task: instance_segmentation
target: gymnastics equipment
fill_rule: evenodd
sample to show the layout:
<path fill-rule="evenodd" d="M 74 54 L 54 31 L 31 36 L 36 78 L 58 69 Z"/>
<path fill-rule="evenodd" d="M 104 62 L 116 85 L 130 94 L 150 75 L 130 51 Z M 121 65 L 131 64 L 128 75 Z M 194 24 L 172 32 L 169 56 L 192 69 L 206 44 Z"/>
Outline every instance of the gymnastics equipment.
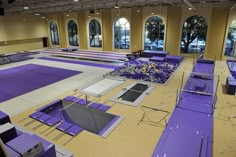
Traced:
<path fill-rule="evenodd" d="M 142 102 L 146 95 L 148 95 L 155 87 L 156 86 L 150 83 L 139 82 L 135 82 L 124 88 L 117 94 L 110 99 L 115 102 L 124 104 L 132 106 L 137 106 Z"/>
<path fill-rule="evenodd" d="M 167 125 L 166 119 L 167 117 L 170 113 L 170 112 L 165 110 L 152 107 L 145 106 L 141 106 L 141 108 L 143 112 L 143 114 L 141 118 L 137 124 L 138 126 L 142 121 L 143 123 L 145 118 L 147 118 L 148 121 L 146 121 L 154 124 L 158 124 L 156 125 L 164 127 Z M 148 113 L 144 110 L 152 110 L 156 112 L 163 113 L 164 115 L 157 121 L 155 121 L 151 120 L 151 119 L 148 115 Z M 161 126 L 161 122 L 164 120 L 165 125 L 163 126 L 162 124 Z"/>

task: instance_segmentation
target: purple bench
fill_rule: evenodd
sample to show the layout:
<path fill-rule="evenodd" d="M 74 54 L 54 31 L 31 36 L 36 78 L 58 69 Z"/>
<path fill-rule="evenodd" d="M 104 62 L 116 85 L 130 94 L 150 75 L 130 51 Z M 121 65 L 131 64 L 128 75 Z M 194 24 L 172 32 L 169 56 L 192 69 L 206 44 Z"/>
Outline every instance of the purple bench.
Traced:
<path fill-rule="evenodd" d="M 149 58 L 154 56 L 163 57 L 167 57 L 165 56 L 169 53 L 166 51 L 159 51 L 149 50 L 145 50 L 142 52 L 142 56 L 144 57 L 148 57 Z"/>
<path fill-rule="evenodd" d="M 1 111 L 0 112 L 0 125 L 2 125 L 9 122 L 10 123 L 11 123 L 10 119 L 8 115 Z"/>
<path fill-rule="evenodd" d="M 72 96 L 68 96 L 63 99 L 65 100 L 73 102 L 76 102 L 80 104 L 80 105 L 84 105 L 84 106 L 88 104 L 89 103 L 91 102 L 89 101 L 85 102 L 87 101 L 84 99 L 83 99 L 76 97 Z"/>
<path fill-rule="evenodd" d="M 71 135 L 73 137 L 71 138 L 63 144 L 65 145 L 66 144 L 71 140 L 72 140 L 72 138 L 80 133 L 80 132 L 84 129 L 76 125 L 74 125 L 65 121 L 64 121 L 56 127 L 56 129 L 62 131 L 62 133 L 58 135 L 58 136 L 53 139 L 56 140 L 63 136 L 65 134 Z"/>
<path fill-rule="evenodd" d="M 226 84 L 227 94 L 234 95 L 236 92 L 236 79 L 234 77 L 230 76 L 228 76 L 226 80 Z"/>
<path fill-rule="evenodd" d="M 182 56 L 168 55 L 167 55 L 165 59 L 166 62 L 179 63 L 181 63 L 183 61 L 184 57 Z"/>
<path fill-rule="evenodd" d="M 201 63 L 210 64 L 214 64 L 216 62 L 214 60 L 206 59 L 197 59 L 197 63 Z"/>
<path fill-rule="evenodd" d="M 69 52 L 73 51 L 77 51 L 79 49 L 77 48 L 66 48 L 62 49 L 62 51 Z"/>
<path fill-rule="evenodd" d="M 106 111 L 111 108 L 109 107 L 111 106 L 109 106 L 102 104 L 94 102 L 89 106 L 89 107 L 100 110 L 105 112 Z"/>

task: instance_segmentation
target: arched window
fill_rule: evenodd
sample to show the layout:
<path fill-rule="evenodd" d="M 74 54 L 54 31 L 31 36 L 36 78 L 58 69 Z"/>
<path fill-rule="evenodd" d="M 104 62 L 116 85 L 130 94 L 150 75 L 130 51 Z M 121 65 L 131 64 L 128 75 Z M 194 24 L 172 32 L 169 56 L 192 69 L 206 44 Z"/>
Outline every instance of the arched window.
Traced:
<path fill-rule="evenodd" d="M 50 27 L 50 32 L 52 45 L 59 45 L 60 43 L 59 42 L 58 31 L 57 24 L 55 22 L 51 22 Z"/>
<path fill-rule="evenodd" d="M 70 22 L 69 20 L 68 26 L 68 30 L 69 44 L 72 46 L 79 46 L 78 43 L 78 30 L 77 25 L 72 19 Z"/>
<path fill-rule="evenodd" d="M 119 18 L 114 24 L 114 47 L 117 49 L 129 49 L 130 47 L 130 25 L 127 19 L 123 18 Z"/>
<path fill-rule="evenodd" d="M 145 50 L 163 50 L 164 44 L 164 27 L 165 27 L 161 18 L 157 16 L 153 16 L 148 19 L 145 24 L 144 47 Z"/>
<path fill-rule="evenodd" d="M 236 56 L 236 19 L 234 20 L 233 20 L 228 29 L 228 34 L 226 42 L 225 53 L 226 56 L 230 56 L 232 57 Z"/>
<path fill-rule="evenodd" d="M 98 20 L 94 19 L 92 19 L 89 24 L 89 33 L 90 47 L 102 47 L 102 39 L 101 30 L 101 26 Z"/>
<path fill-rule="evenodd" d="M 204 17 L 200 16 L 191 16 L 184 22 L 182 32 L 181 44 L 181 48 L 180 48 L 182 53 L 204 53 L 205 49 L 205 44 L 207 35 L 207 31 L 208 27 L 207 23 Z"/>

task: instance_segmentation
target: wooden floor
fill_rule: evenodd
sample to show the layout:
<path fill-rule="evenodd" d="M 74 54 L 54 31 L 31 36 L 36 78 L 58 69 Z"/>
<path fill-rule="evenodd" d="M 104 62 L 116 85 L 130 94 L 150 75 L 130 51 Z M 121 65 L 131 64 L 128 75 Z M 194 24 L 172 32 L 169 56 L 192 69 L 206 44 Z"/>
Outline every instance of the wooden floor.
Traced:
<path fill-rule="evenodd" d="M 105 138 L 100 137 L 87 131 L 82 132 L 67 144 L 63 147 L 73 152 L 75 157 L 150 157 L 152 154 L 164 128 L 161 126 L 152 125 L 149 123 L 144 122 L 137 125 L 142 116 L 142 111 L 141 106 L 143 105 L 171 111 L 171 114 L 175 106 L 177 88 L 178 90 L 181 84 L 182 74 L 185 71 L 192 71 L 193 64 L 193 60 L 189 58 L 186 58 L 170 81 L 165 86 L 157 84 L 155 88 L 144 100 L 138 107 L 134 107 L 121 104 L 118 103 L 114 105 L 112 107 L 108 112 L 116 115 L 120 115 L 124 116 L 124 119 L 112 133 Z M 220 76 L 219 87 L 217 93 L 217 102 L 215 111 L 214 128 L 213 155 L 215 157 L 236 157 L 236 118 L 230 121 L 226 116 L 236 116 L 236 100 L 235 96 L 231 96 L 224 94 L 225 89 L 224 88 L 226 77 L 228 76 L 229 72 L 225 61 L 216 61 L 215 74 Z M 30 131 L 56 144 L 61 145 L 70 138 L 67 134 L 57 141 L 51 140 L 60 133 L 58 130 L 47 136 L 39 133 L 48 128 L 48 127 L 44 126 L 35 131 L 31 129 L 40 123 L 36 122 L 26 127 Z M 55 99 L 55 98 L 35 107 L 13 117 L 12 118 L 12 122 L 22 127 L 27 121 L 27 120 L 19 124 L 18 121 L 26 117 L 40 106 L 42 106 Z M 129 84 L 133 82 L 133 80 L 127 80 L 127 81 L 101 98 L 100 102 L 104 102 L 108 100 Z M 151 111 L 147 110 L 150 117 L 153 121 L 158 121 L 163 115 L 163 113 Z M 64 94 L 58 98 L 62 98 L 67 95 L 76 94 L 72 91 Z M 112 105 L 112 101 L 107 104 Z M 163 121 L 161 125 L 165 125 Z M 169 119 L 169 115 L 167 119 Z"/>

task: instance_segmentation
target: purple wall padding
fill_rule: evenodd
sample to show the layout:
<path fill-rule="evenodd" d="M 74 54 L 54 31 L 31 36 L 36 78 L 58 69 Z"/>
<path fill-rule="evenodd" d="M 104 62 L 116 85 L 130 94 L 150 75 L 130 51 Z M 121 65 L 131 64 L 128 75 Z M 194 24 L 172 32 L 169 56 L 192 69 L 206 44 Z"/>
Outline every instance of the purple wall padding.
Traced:
<path fill-rule="evenodd" d="M 65 79 L 81 73 L 82 72 L 70 70 L 52 67 L 38 65 L 32 64 L 28 64 L 26 65 L 20 66 L 3 70 L 0 71 L 0 102 L 3 102 L 13 98 L 24 94 L 43 87 L 51 84 Z"/>

